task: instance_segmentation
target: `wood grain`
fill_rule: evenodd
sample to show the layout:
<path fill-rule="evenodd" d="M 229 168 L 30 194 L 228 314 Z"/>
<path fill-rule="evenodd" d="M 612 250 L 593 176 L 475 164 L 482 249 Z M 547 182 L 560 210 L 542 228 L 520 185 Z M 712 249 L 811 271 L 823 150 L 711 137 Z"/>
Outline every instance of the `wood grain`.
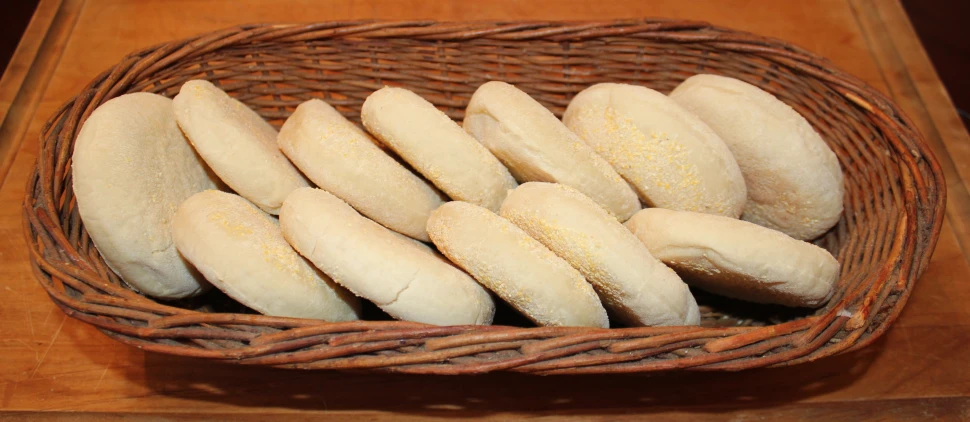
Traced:
<path fill-rule="evenodd" d="M 970 247 L 963 239 L 970 239 L 970 196 L 967 189 L 967 182 L 970 178 L 970 139 L 957 112 L 920 43 L 902 8 L 894 1 L 879 1 L 853 0 L 852 4 L 859 18 L 859 23 L 866 31 L 870 51 L 882 70 L 882 77 L 890 88 L 891 94 L 920 129 L 938 158 L 946 176 L 948 197 L 947 214 L 951 228 L 958 234 L 958 240 L 965 255 L 970 253 Z"/>
<path fill-rule="evenodd" d="M 970 337 L 970 265 L 960 245 L 968 244 L 965 182 L 970 175 L 968 138 L 898 3 L 892 0 L 827 0 L 815 2 L 778 2 L 770 0 L 632 1 L 555 0 L 482 2 L 401 0 L 269 1 L 97 0 L 43 2 L 40 9 L 59 3 L 48 32 L 31 34 L 24 44 L 48 45 L 31 63 L 47 72 L 29 72 L 16 90 L 36 97 L 25 103 L 12 102 L 7 119 L 19 129 L 0 132 L 0 145 L 13 145 L 16 152 L 0 188 L 0 364 L 0 409 L 4 418 L 38 417 L 67 418 L 84 411 L 90 420 L 122 414 L 164 419 L 198 414 L 197 418 L 238 419 L 300 413 L 306 418 L 327 415 L 345 418 L 416 419 L 477 416 L 500 420 L 516 416 L 632 419 L 650 415 L 686 420 L 744 417 L 861 419 L 878 413 L 890 418 L 968 419 L 970 368 L 965 359 Z M 361 18 L 466 20 L 479 19 L 598 19 L 654 16 L 700 20 L 791 41 L 830 59 L 838 66 L 891 95 L 917 123 L 945 165 L 950 191 L 947 220 L 931 262 L 898 321 L 883 338 L 863 350 L 799 366 L 732 373 L 689 373 L 681 375 L 544 377 L 504 374 L 464 377 L 397 376 L 353 373 L 301 372 L 214 364 L 206 361 L 150 354 L 115 343 L 91 327 L 63 316 L 32 278 L 22 237 L 20 209 L 25 176 L 36 158 L 38 130 L 50 114 L 98 73 L 131 51 L 160 42 L 241 23 L 261 21 L 298 22 Z"/>
<path fill-rule="evenodd" d="M 963 421 L 970 417 L 970 399 L 948 397 L 916 400 L 912 399 L 830 403 L 802 403 L 746 409 L 714 407 L 704 407 L 702 412 L 693 412 L 668 406 L 656 406 L 644 412 L 642 408 L 632 407 L 611 409 L 607 412 L 564 411 L 548 409 L 530 414 L 530 420 L 547 421 L 633 421 L 642 420 L 647 416 L 662 416 L 665 420 L 722 421 L 726 419 L 745 420 L 908 420 Z M 214 412 L 203 414 L 179 413 L 169 411 L 119 415 L 115 413 L 30 412 L 12 413 L 6 418 L 0 416 L 0 420 L 40 419 L 54 421 L 69 421 L 73 422 L 131 420 L 142 421 L 177 420 L 200 421 L 216 420 L 261 421 L 267 417 L 263 414 Z M 308 421 L 323 418 L 330 420 L 377 420 L 391 418 L 397 421 L 418 421 L 440 418 L 454 417 L 457 412 L 444 409 L 430 409 L 422 412 L 396 413 L 372 411 L 356 411 L 350 412 L 326 410 L 304 412 L 298 415 L 287 415 L 287 421 Z M 509 412 L 467 411 L 461 413 L 461 417 L 473 417 L 485 419 L 510 419 L 520 415 Z"/>

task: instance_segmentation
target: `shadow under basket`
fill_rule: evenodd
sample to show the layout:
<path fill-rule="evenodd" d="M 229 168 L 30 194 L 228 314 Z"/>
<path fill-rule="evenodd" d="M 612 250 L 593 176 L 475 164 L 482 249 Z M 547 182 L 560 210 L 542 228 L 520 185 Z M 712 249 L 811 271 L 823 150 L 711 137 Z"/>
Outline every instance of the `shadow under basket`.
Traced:
<path fill-rule="evenodd" d="M 800 363 L 863 347 L 883 333 L 899 313 L 935 247 L 944 213 L 945 189 L 941 169 L 912 122 L 884 95 L 811 53 L 780 41 L 694 22 L 649 19 L 605 22 L 337 22 L 291 25 L 246 25 L 152 47 L 132 54 L 94 80 L 54 114 L 42 131 L 40 157 L 28 183 L 24 206 L 25 228 L 35 275 L 57 305 L 70 316 L 90 324 L 116 340 L 148 351 L 245 364 L 310 369 L 363 369 L 415 373 L 456 374 L 502 370 L 539 373 L 603 373 L 683 370 L 733 370 Z M 560 116 L 573 95 L 596 82 L 636 83 L 667 93 L 689 76 L 700 72 L 735 77 L 767 90 L 802 114 L 837 154 L 845 176 L 844 214 L 839 224 L 815 243 L 831 251 L 842 265 L 841 277 L 826 308 L 801 310 L 736 302 L 695 291 L 701 304 L 702 326 L 597 329 L 454 326 L 440 327 L 382 319 L 344 323 L 255 315 L 225 302 L 215 293 L 189 303 L 161 304 L 130 290 L 105 264 L 80 222 L 72 189 L 70 157 L 77 132 L 90 113 L 103 102 L 128 92 L 148 91 L 172 97 L 187 79 L 208 79 L 250 106 L 277 127 L 303 100 L 322 98 L 356 123 L 363 99 L 385 85 L 410 88 L 459 121 L 472 92 L 485 81 L 500 80 L 515 84 Z M 501 314 L 498 323 L 517 324 L 523 319 Z"/>

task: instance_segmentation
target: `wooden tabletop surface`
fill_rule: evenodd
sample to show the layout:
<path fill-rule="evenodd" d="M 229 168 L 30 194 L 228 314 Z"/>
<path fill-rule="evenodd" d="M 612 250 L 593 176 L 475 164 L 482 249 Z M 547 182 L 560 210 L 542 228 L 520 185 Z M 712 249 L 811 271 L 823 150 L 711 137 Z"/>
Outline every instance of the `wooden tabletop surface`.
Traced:
<path fill-rule="evenodd" d="M 688 420 L 719 419 L 729 415 L 776 419 L 856 419 L 881 415 L 895 418 L 970 420 L 970 267 L 968 263 L 970 204 L 966 183 L 970 178 L 970 140 L 901 6 L 894 0 L 777 1 L 773 0 L 614 0 L 465 1 L 385 0 L 278 1 L 274 0 L 42 0 L 0 87 L 0 419 L 29 417 L 101 419 L 114 416 L 181 417 L 201 419 L 261 419 L 288 414 L 305 418 L 325 415 L 353 419 L 416 419 L 477 416 L 499 419 L 521 416 L 554 418 L 639 419 L 646 415 Z M 116 343 L 86 324 L 68 318 L 52 304 L 31 274 L 20 216 L 26 176 L 38 154 L 38 133 L 44 121 L 87 82 L 129 52 L 150 45 L 242 23 L 261 22 L 301 22 L 367 18 L 463 20 L 570 19 L 605 19 L 649 16 L 699 20 L 786 40 L 830 59 L 834 64 L 891 96 L 913 118 L 939 158 L 946 173 L 949 198 L 944 226 L 933 258 L 897 322 L 882 338 L 863 350 L 797 366 L 732 373 L 686 373 L 652 376 L 596 376 L 540 377 L 504 373 L 470 377 L 399 376 L 362 373 L 305 372 L 235 366 L 147 353 Z"/>

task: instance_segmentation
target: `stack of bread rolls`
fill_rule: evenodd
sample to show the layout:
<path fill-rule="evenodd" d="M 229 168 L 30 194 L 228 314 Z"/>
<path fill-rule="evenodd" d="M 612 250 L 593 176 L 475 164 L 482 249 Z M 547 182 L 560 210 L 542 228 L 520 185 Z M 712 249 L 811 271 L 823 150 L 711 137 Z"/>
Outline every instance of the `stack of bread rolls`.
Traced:
<path fill-rule="evenodd" d="M 504 82 L 486 82 L 472 95 L 461 126 L 415 92 L 388 86 L 369 95 L 361 110 L 362 129 L 318 98 L 299 105 L 278 132 L 255 112 L 208 81 L 187 81 L 173 100 L 149 93 L 127 94 L 104 103 L 85 122 L 75 143 L 73 184 L 81 219 L 109 267 L 136 291 L 165 300 L 197 296 L 213 286 L 253 310 L 269 315 L 345 321 L 361 318 L 361 299 L 371 302 L 393 318 L 439 325 L 491 325 L 498 301 L 503 301 L 539 326 L 626 326 L 699 325 L 702 317 L 690 287 L 750 302 L 819 308 L 830 298 L 841 267 L 830 253 L 808 242 L 834 227 L 842 213 L 843 180 L 837 157 L 802 116 L 766 91 L 739 80 L 712 75 L 691 76 L 669 95 L 639 86 L 609 83 L 593 85 L 575 96 L 561 120 L 519 88 Z"/>

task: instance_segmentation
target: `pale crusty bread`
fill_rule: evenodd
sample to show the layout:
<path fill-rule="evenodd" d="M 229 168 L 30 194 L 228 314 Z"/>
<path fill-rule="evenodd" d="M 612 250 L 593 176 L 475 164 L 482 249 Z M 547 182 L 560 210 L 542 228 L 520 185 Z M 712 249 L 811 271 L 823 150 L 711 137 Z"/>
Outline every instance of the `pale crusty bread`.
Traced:
<path fill-rule="evenodd" d="M 836 156 L 806 120 L 793 109 L 770 94 L 754 86 L 736 79 L 713 75 L 696 75 L 686 80 L 671 93 L 670 98 L 697 115 L 715 131 L 731 150 L 741 170 L 747 185 L 748 199 L 742 218 L 757 224 L 781 231 L 797 239 L 814 239 L 838 223 L 843 207 L 843 176 Z"/>
<path fill-rule="evenodd" d="M 174 239 L 179 252 L 189 261 L 215 286 L 240 303 L 266 315 L 319 319 L 330 321 L 346 321 L 359 319 L 360 301 L 304 260 L 284 239 L 278 221 L 241 197 L 228 193 L 211 190 L 195 194 L 180 205 L 174 219 Z"/>
<path fill-rule="evenodd" d="M 450 202 L 435 210 L 428 222 L 428 231 L 434 243 L 442 253 L 484 285 L 540 326 L 584 326 L 608 328 L 609 322 L 605 311 L 592 287 L 579 272 L 554 253 L 507 220 L 484 208 L 468 203 Z"/>
<path fill-rule="evenodd" d="M 285 201 L 281 210 L 280 221 L 284 236 L 294 248 L 337 282 L 357 295 L 373 302 L 394 318 L 438 325 L 486 325 L 491 323 L 495 312 L 494 303 L 488 292 L 467 274 L 405 238 L 362 216 L 340 199 L 322 190 L 302 187 L 294 192 Z"/>
<path fill-rule="evenodd" d="M 463 125 L 465 130 L 476 138 L 507 166 L 519 182 L 535 181 L 561 183 L 572 187 L 587 195 L 621 221 L 625 221 L 641 208 L 636 194 L 631 188 L 609 164 L 557 119 L 551 112 L 528 95 L 510 84 L 493 80 L 481 85 L 473 95 L 467 108 Z"/>
<path fill-rule="evenodd" d="M 277 131 L 255 112 L 208 81 L 192 80 L 183 84 L 178 95 L 173 100 L 175 114 L 179 125 L 198 153 L 226 185 L 267 212 L 277 215 L 280 206 L 287 195 L 296 188 L 308 186 L 306 179 L 300 174 L 280 151 L 276 144 Z"/>
<path fill-rule="evenodd" d="M 577 134 L 601 156 L 607 160 L 619 174 L 631 184 L 645 203 L 654 207 L 701 212 L 739 218 L 747 196 L 744 179 L 730 151 L 721 139 L 701 120 L 661 93 L 641 86 L 610 83 L 601 83 L 587 88 L 573 98 L 563 116 L 564 125 Z"/>
<path fill-rule="evenodd" d="M 98 107 L 83 124 L 75 144 L 72 158 L 73 186 L 80 216 L 89 235 L 110 268 L 135 289 L 147 295 L 165 299 L 177 299 L 195 295 L 208 289 L 209 284 L 181 258 L 172 240 L 172 219 L 180 203 L 197 192 L 217 188 L 216 181 L 208 175 L 204 164 L 197 156 L 177 126 L 170 99 L 151 93 L 131 93 L 112 99 Z"/>
<path fill-rule="evenodd" d="M 839 275 L 839 262 L 825 250 L 810 243 L 794 239 L 780 232 L 748 222 L 714 215 L 654 208 L 641 210 L 625 224 L 647 247 L 653 255 L 682 274 L 690 284 L 721 295 L 762 303 L 771 303 L 793 306 L 819 307 L 826 302 Z"/>
<path fill-rule="evenodd" d="M 314 99 L 302 103 L 286 121 L 279 132 L 278 141 L 280 148 L 293 163 L 317 185 L 345 201 L 364 215 L 392 230 L 423 241 L 430 241 L 425 228 L 431 212 L 443 203 L 439 194 L 420 178 L 416 176 L 375 145 L 368 135 L 323 101 Z"/>
<path fill-rule="evenodd" d="M 580 271 L 595 288 L 611 317 L 633 326 L 676 325 L 699 325 L 699 310 L 692 294 L 676 273 L 652 256 L 644 245 L 622 225 L 589 198 L 572 188 L 557 184 L 532 182 L 521 185 L 510 193 L 499 213 L 550 249 Z"/>
<path fill-rule="evenodd" d="M 361 119 L 368 131 L 452 199 L 476 204 L 496 211 L 509 190 L 518 185 L 507 169 L 485 148 L 446 115 L 429 102 L 411 91 L 401 88 L 385 87 L 369 95 L 362 106 Z"/>

